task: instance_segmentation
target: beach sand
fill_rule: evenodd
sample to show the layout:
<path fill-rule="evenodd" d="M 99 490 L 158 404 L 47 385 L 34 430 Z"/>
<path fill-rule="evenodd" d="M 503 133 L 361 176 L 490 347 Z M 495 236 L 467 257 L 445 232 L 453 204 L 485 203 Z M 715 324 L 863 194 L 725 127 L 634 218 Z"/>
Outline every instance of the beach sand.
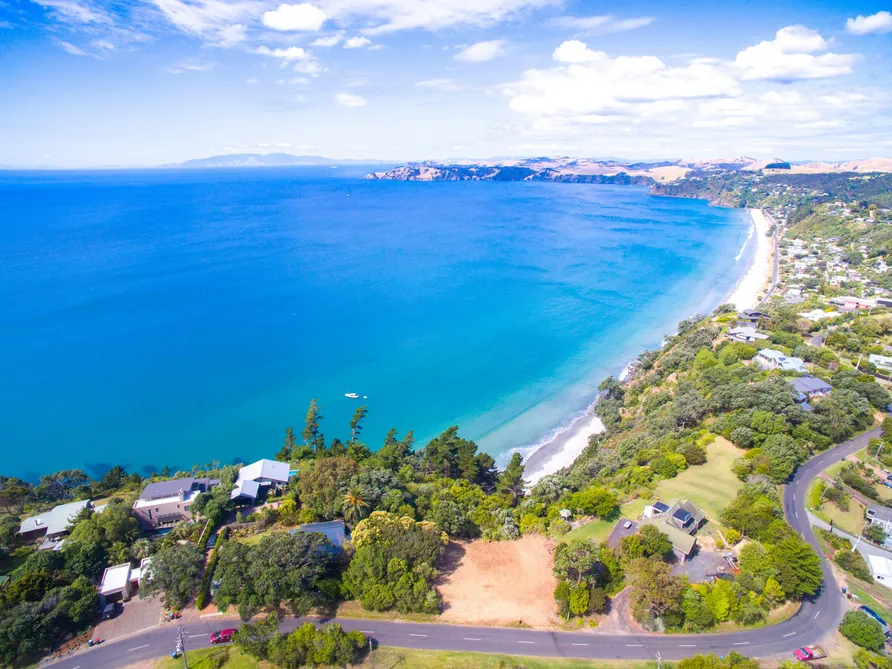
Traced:
<path fill-rule="evenodd" d="M 525 459 L 526 480 L 531 484 L 572 464 L 585 448 L 591 435 L 603 431 L 604 427 L 599 418 L 589 411 L 575 419 L 565 428 L 537 447 Z M 773 238 L 765 235 L 772 225 L 760 209 L 748 209 L 754 228 L 756 247 L 749 265 L 732 292 L 724 301 L 733 304 L 740 310 L 756 307 L 770 285 L 773 266 L 774 243 Z"/>

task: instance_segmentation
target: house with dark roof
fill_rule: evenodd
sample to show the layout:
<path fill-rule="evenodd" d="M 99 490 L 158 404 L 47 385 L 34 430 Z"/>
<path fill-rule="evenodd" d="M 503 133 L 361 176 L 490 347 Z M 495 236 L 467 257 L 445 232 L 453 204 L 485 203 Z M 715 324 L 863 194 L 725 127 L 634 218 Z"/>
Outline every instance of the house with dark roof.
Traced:
<path fill-rule="evenodd" d="M 737 314 L 738 320 L 742 326 L 750 325 L 753 326 L 757 326 L 762 319 L 768 318 L 768 314 L 755 310 L 745 310 Z"/>
<path fill-rule="evenodd" d="M 796 394 L 796 401 L 805 411 L 812 411 L 813 407 L 808 402 L 816 397 L 823 397 L 830 394 L 833 389 L 831 385 L 819 378 L 812 375 L 805 375 L 790 380 L 789 382 Z"/>
<path fill-rule="evenodd" d="M 220 483 L 218 479 L 186 477 L 186 478 L 149 483 L 132 506 L 134 515 L 144 529 L 153 530 L 184 520 L 191 520 L 191 506 L 198 495 L 209 490 Z"/>
<path fill-rule="evenodd" d="M 887 535 L 892 535 L 892 509 L 876 504 L 870 504 L 866 511 L 866 518 L 869 523 L 878 525 L 883 528 Z"/>

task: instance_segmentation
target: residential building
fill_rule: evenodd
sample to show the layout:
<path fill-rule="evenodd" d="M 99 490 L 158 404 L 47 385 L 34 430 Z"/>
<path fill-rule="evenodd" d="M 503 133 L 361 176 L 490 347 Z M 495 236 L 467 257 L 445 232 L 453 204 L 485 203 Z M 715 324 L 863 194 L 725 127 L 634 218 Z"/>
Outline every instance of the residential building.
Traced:
<path fill-rule="evenodd" d="M 751 343 L 760 340 L 767 340 L 769 336 L 758 332 L 755 328 L 748 326 L 743 326 L 730 329 L 726 335 L 729 340 L 745 343 Z"/>
<path fill-rule="evenodd" d="M 892 560 L 878 555 L 868 555 L 868 560 L 871 573 L 876 581 L 888 588 L 892 589 Z"/>
<path fill-rule="evenodd" d="M 329 540 L 334 547 L 334 553 L 342 553 L 344 549 L 344 544 L 346 540 L 346 530 L 344 520 L 335 520 L 335 521 L 312 523 L 303 525 L 296 529 L 289 531 L 292 535 L 297 532 L 310 533 L 321 533 Z"/>
<path fill-rule="evenodd" d="M 799 316 L 814 321 L 819 321 L 825 319 L 838 317 L 842 314 L 837 311 L 824 311 L 819 309 L 815 309 L 809 312 L 800 313 Z"/>
<path fill-rule="evenodd" d="M 844 310 L 869 309 L 876 306 L 876 302 L 871 299 L 867 299 L 850 296 L 846 296 L 844 297 L 836 297 L 829 300 L 830 303 Z M 848 277 L 853 279 L 857 277 Z"/>
<path fill-rule="evenodd" d="M 231 500 L 247 501 L 254 502 L 258 497 L 265 496 L 271 490 L 275 491 L 280 487 L 287 485 L 290 475 L 290 467 L 288 463 L 280 462 L 267 459 L 263 459 L 243 467 L 239 472 L 235 487 L 231 493 Z"/>
<path fill-rule="evenodd" d="M 694 536 L 705 520 L 705 514 L 697 509 L 690 500 L 672 500 L 668 503 L 658 501 L 644 509 L 641 525 L 651 524 L 668 536 L 673 548 L 673 553 L 680 562 L 686 561 L 693 553 L 696 546 L 696 540 Z"/>
<path fill-rule="evenodd" d="M 147 530 L 152 530 L 181 521 L 191 519 L 191 505 L 200 493 L 206 492 L 212 487 L 221 483 L 216 479 L 187 477 L 148 484 L 133 505 L 133 512 L 142 527 Z"/>
<path fill-rule="evenodd" d="M 56 506 L 49 511 L 26 519 L 21 522 L 18 534 L 27 539 L 35 539 L 43 536 L 45 540 L 38 549 L 43 550 L 61 547 L 61 539 L 66 535 L 73 520 L 85 509 L 93 509 L 90 500 L 84 500 Z"/>
<path fill-rule="evenodd" d="M 763 369 L 779 369 L 783 371 L 791 371 L 805 373 L 807 368 L 803 360 L 799 358 L 791 357 L 787 356 L 779 351 L 771 349 L 762 349 L 758 353 L 755 359 L 758 365 Z"/>
<path fill-rule="evenodd" d="M 887 535 L 892 535 L 892 509 L 887 507 L 875 504 L 870 504 L 866 511 L 866 518 L 869 523 L 879 525 L 883 528 Z"/>
<path fill-rule="evenodd" d="M 892 357 L 875 354 L 869 354 L 869 362 L 876 366 L 880 370 L 887 373 L 892 371 Z"/>
<path fill-rule="evenodd" d="M 801 401 L 809 400 L 815 397 L 822 397 L 830 394 L 833 389 L 830 384 L 815 376 L 806 374 L 800 377 L 792 379 L 788 382 L 801 397 Z"/>
<path fill-rule="evenodd" d="M 754 310 L 745 310 L 737 314 L 737 318 L 743 324 L 749 324 L 754 326 L 758 325 L 759 321 L 764 318 L 768 318 L 768 314 Z"/>

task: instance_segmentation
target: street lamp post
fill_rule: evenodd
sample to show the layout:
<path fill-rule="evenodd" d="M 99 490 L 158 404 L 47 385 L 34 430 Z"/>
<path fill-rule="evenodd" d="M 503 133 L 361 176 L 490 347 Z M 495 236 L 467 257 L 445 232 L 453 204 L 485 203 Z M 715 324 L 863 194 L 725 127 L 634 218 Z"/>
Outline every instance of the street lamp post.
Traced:
<path fill-rule="evenodd" d="M 177 629 L 176 646 L 174 651 L 178 654 L 182 654 L 184 669 L 188 669 L 185 645 L 185 632 L 184 628 L 181 624 Z"/>

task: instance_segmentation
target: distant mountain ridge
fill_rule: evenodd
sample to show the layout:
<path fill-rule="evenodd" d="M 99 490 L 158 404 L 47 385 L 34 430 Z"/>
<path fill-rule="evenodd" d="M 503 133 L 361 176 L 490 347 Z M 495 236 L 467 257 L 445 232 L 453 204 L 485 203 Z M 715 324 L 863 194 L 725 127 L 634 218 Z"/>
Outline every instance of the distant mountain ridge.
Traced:
<path fill-rule="evenodd" d="M 393 161 L 347 159 L 339 160 L 317 156 L 297 155 L 279 152 L 279 153 L 258 154 L 248 153 L 219 155 L 203 158 L 189 160 L 182 163 L 168 165 L 164 167 L 202 168 L 221 167 L 265 167 L 288 166 L 323 166 L 393 164 Z"/>
<path fill-rule="evenodd" d="M 779 159 L 763 160 L 743 156 L 735 158 L 669 160 L 650 162 L 628 162 L 609 159 L 604 160 L 566 157 L 541 157 L 492 161 L 462 161 L 448 162 L 426 161 L 409 163 L 387 171 L 370 173 L 366 178 L 373 179 L 423 181 L 450 181 L 473 180 L 498 181 L 562 181 L 592 183 L 633 183 L 642 184 L 667 183 L 681 179 L 692 173 L 706 173 L 720 171 L 757 171 L 795 173 L 892 172 L 892 159 L 878 158 L 831 163 L 816 162 L 796 164 Z"/>

